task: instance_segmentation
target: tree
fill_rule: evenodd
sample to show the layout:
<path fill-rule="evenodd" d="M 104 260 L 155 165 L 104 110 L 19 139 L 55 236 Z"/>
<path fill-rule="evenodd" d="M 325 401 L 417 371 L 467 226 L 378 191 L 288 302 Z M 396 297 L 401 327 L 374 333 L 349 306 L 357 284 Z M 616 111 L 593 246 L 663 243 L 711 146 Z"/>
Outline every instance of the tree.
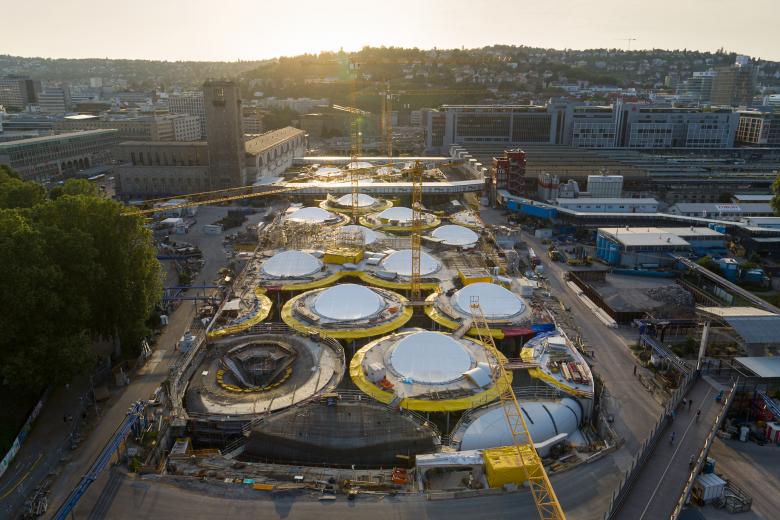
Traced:
<path fill-rule="evenodd" d="M 0 385 L 7 385 L 16 391 L 36 393 L 47 385 L 68 382 L 74 375 L 88 369 L 93 361 L 90 341 L 97 336 L 120 338 L 130 348 L 137 347 L 147 330 L 145 324 L 160 296 L 161 290 L 160 268 L 150 234 L 139 216 L 122 216 L 122 206 L 116 202 L 100 197 L 92 185 L 80 181 L 70 182 L 46 195 L 39 185 L 23 181 L 4 168 L 0 173 L 0 198 L 8 207 L 0 209 L 0 277 L 5 306 L 0 319 Z M 26 197 L 23 204 L 10 198 L 13 193 Z"/>
<path fill-rule="evenodd" d="M 716 274 L 722 274 L 721 268 L 718 264 L 711 256 L 705 256 L 697 260 L 697 264 L 711 271 Z"/>
<path fill-rule="evenodd" d="M 771 201 L 771 204 L 774 211 L 775 215 L 780 215 L 780 176 L 779 174 L 773 183 L 772 186 L 773 197 Z"/>
<path fill-rule="evenodd" d="M 99 192 L 96 186 L 92 183 L 85 179 L 68 179 L 63 185 L 52 188 L 49 192 L 49 197 L 52 199 L 56 199 L 63 195 L 70 195 L 74 196 L 79 195 L 94 196 L 98 196 Z"/>
<path fill-rule="evenodd" d="M 41 202 L 45 199 L 46 191 L 41 185 L 35 183 L 23 181 L 17 173 L 4 165 L 0 165 L 0 208 L 29 208 Z"/>

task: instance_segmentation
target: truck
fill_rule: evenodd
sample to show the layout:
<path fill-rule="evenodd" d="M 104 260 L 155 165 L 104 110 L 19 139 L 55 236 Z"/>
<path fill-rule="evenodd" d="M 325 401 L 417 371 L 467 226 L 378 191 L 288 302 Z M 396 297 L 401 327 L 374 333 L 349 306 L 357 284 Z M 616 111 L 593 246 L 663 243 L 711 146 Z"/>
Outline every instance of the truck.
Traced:
<path fill-rule="evenodd" d="M 535 268 L 538 264 L 539 266 L 540 261 L 538 257 L 532 248 L 528 247 L 528 255 L 529 265 L 533 268 Z"/>

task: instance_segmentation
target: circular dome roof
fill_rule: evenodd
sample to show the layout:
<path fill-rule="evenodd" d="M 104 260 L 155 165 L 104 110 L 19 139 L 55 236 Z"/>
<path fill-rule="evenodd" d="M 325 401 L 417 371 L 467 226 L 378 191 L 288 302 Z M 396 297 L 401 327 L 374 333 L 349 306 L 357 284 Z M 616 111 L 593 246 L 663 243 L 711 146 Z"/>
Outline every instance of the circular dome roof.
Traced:
<path fill-rule="evenodd" d="M 351 162 L 347 165 L 347 169 L 355 169 L 370 168 L 373 166 L 370 162 L 362 161 L 357 161 L 355 162 Z"/>
<path fill-rule="evenodd" d="M 377 217 L 381 219 L 397 221 L 404 223 L 413 221 L 413 212 L 411 208 L 400 206 L 394 206 L 383 211 L 377 214 Z"/>
<path fill-rule="evenodd" d="M 295 222 L 308 223 L 313 224 L 318 223 L 322 223 L 330 219 L 334 218 L 334 214 L 319 207 L 304 207 L 294 212 L 288 216 L 288 220 Z"/>
<path fill-rule="evenodd" d="M 403 377 L 419 383 L 439 384 L 455 380 L 461 377 L 463 373 L 472 368 L 472 357 L 463 344 L 451 336 L 436 332 L 423 331 L 409 334 L 395 344 L 390 355 L 390 363 L 395 371 Z"/>
<path fill-rule="evenodd" d="M 320 270 L 322 266 L 322 262 L 311 254 L 301 251 L 290 250 L 278 253 L 265 261 L 262 266 L 262 271 L 269 276 L 280 278 L 286 278 L 304 276 L 312 274 Z"/>
<path fill-rule="evenodd" d="M 358 194 L 358 207 L 368 207 L 373 205 L 377 202 L 376 199 L 366 194 Z M 341 196 L 336 202 L 339 206 L 351 207 L 352 203 L 352 193 Z"/>
<path fill-rule="evenodd" d="M 316 296 L 313 306 L 317 314 L 329 319 L 341 321 L 348 321 L 368 318 L 382 310 L 385 306 L 384 300 L 374 291 L 367 287 L 355 284 L 340 284 L 326 289 Z"/>
<path fill-rule="evenodd" d="M 450 224 L 441 226 L 435 229 L 432 234 L 433 237 L 439 239 L 445 244 L 458 246 L 469 245 L 476 243 L 480 237 L 475 232 L 463 226 Z"/>
<path fill-rule="evenodd" d="M 379 234 L 371 229 L 364 226 L 356 225 L 349 225 L 338 228 L 338 232 L 339 236 L 343 238 L 346 235 L 359 232 L 363 235 L 363 244 L 368 245 L 372 244 L 379 239 Z"/>
<path fill-rule="evenodd" d="M 462 313 L 471 315 L 471 298 L 475 296 L 479 298 L 480 305 L 486 318 L 491 319 L 510 318 L 523 312 L 526 307 L 525 302 L 518 296 L 501 286 L 492 283 L 480 282 L 467 285 L 453 294 L 450 302 Z"/>
<path fill-rule="evenodd" d="M 336 167 L 331 167 L 325 166 L 327 167 L 320 167 L 315 170 L 314 175 L 322 177 L 330 177 L 339 176 L 341 173 L 341 169 Z"/>
<path fill-rule="evenodd" d="M 388 271 L 394 272 L 401 276 L 411 276 L 412 266 L 412 251 L 407 249 L 394 252 L 387 256 L 382 262 L 382 266 Z M 420 276 L 426 276 L 434 273 L 440 269 L 440 264 L 435 258 L 425 252 L 421 252 L 420 261 Z"/>

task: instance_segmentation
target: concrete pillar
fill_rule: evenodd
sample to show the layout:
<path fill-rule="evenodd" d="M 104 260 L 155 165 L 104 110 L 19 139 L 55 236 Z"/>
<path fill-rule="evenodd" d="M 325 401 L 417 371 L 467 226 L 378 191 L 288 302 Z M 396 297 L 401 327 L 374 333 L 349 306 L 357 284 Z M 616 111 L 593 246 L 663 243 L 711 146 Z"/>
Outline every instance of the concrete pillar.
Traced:
<path fill-rule="evenodd" d="M 711 321 L 706 320 L 703 327 L 701 340 L 696 367 L 697 371 L 701 369 L 702 361 L 705 354 L 708 341 L 709 331 L 710 331 Z"/>

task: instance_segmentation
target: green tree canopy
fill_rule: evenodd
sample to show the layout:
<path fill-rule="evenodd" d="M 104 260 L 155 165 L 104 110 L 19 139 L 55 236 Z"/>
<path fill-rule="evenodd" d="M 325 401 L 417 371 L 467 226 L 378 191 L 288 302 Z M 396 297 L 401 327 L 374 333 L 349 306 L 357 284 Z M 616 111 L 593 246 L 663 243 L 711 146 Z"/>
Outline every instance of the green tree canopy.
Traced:
<path fill-rule="evenodd" d="M 6 304 L 0 318 L 0 383 L 21 391 L 38 392 L 47 384 L 67 382 L 76 374 L 89 368 L 93 360 L 91 340 L 96 337 L 119 337 L 131 351 L 147 331 L 144 325 L 160 296 L 161 286 L 160 268 L 149 232 L 139 216 L 122 216 L 122 207 L 119 203 L 100 197 L 92 185 L 84 181 L 70 181 L 49 193 L 36 184 L 23 181 L 6 171 L 0 171 L 0 262 L 3 266 L 0 277 Z"/>

